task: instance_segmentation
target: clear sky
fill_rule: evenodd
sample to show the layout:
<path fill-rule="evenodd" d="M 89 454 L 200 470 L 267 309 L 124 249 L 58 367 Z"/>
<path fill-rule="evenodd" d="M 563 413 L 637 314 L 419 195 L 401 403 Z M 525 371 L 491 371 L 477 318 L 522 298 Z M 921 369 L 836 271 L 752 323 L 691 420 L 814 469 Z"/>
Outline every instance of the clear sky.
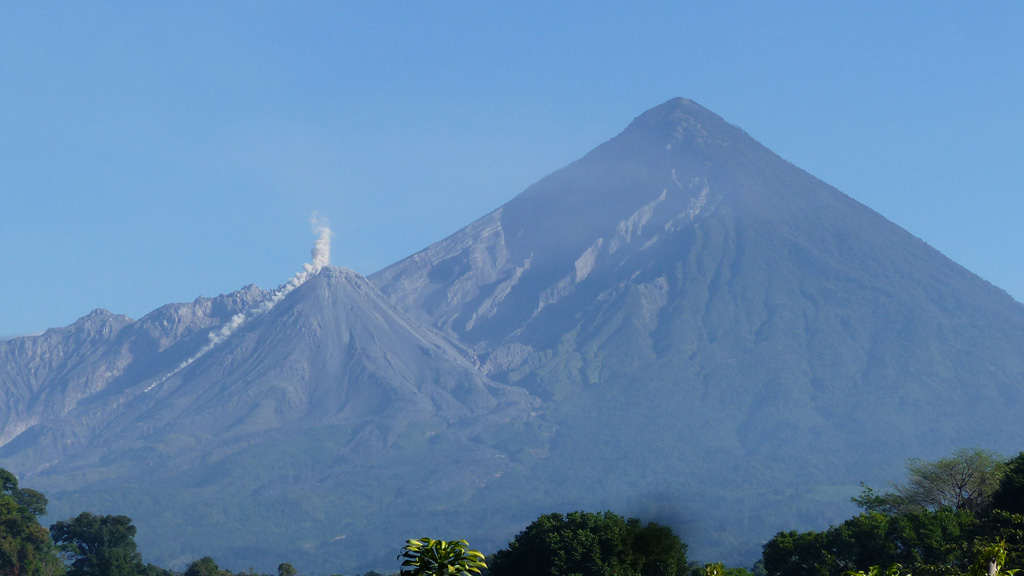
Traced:
<path fill-rule="evenodd" d="M 229 292 L 251 283 L 270 289 L 286 281 L 308 260 L 314 237 L 307 220 L 315 212 L 330 220 L 334 235 L 332 263 L 369 274 L 438 240 L 505 202 L 534 182 L 618 133 L 638 114 L 675 96 L 691 98 L 742 128 L 775 152 L 874 209 L 1024 302 L 1024 3 L 1018 2 L 442 2 L 0 2 L 0 337 L 66 325 L 99 306 L 136 318 L 161 305 Z"/>

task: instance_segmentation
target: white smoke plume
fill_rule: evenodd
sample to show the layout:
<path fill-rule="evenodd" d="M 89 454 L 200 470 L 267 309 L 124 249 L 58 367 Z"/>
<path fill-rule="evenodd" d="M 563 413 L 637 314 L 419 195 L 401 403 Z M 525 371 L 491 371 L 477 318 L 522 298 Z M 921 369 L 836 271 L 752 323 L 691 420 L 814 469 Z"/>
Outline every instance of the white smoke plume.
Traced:
<path fill-rule="evenodd" d="M 314 274 L 324 267 L 329 265 L 330 257 L 330 240 L 333 234 L 328 225 L 327 221 L 314 214 L 310 221 L 314 232 L 318 235 L 318 239 L 315 241 L 313 250 L 311 251 L 313 272 Z"/>
<path fill-rule="evenodd" d="M 211 331 L 208 335 L 209 342 L 195 354 L 180 364 L 173 370 L 144 390 L 148 392 L 203 356 L 215 347 L 226 340 L 240 327 L 249 320 L 265 314 L 293 290 L 315 275 L 324 267 L 329 265 L 330 255 L 330 240 L 333 234 L 326 221 L 314 214 L 311 220 L 312 229 L 318 236 L 311 253 L 312 263 L 303 263 L 303 270 L 299 272 L 287 282 L 276 289 L 269 297 L 243 313 L 237 313 L 218 330 Z"/>

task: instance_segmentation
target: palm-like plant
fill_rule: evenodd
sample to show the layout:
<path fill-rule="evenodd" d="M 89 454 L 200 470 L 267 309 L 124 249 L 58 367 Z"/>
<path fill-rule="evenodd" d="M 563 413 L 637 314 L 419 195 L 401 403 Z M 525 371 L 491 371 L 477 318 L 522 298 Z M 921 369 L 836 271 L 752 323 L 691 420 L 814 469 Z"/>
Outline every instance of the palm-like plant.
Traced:
<path fill-rule="evenodd" d="M 1014 576 L 1020 569 L 1003 570 L 1007 561 L 1007 553 L 1005 547 L 1005 542 L 999 542 L 982 548 L 978 550 L 977 561 L 971 568 L 969 572 L 969 576 Z"/>
<path fill-rule="evenodd" d="M 902 576 L 912 576 L 908 573 L 904 573 L 901 564 L 895 563 L 886 568 L 879 566 L 871 566 L 867 572 L 859 571 L 850 571 L 844 572 L 844 576 Z"/>
<path fill-rule="evenodd" d="M 486 568 L 483 554 L 478 551 L 470 550 L 465 540 L 453 541 L 434 540 L 429 538 L 409 539 L 398 558 L 404 559 L 401 566 L 401 574 L 411 576 L 472 576 L 472 574 L 480 574 L 480 568 Z"/>

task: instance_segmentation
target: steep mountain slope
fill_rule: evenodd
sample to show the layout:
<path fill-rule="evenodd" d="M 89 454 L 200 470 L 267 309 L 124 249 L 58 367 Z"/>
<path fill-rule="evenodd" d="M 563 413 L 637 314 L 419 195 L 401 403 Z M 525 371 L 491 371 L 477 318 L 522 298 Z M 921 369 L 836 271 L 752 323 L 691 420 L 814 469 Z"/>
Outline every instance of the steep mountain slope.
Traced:
<path fill-rule="evenodd" d="M 689 538 L 697 553 L 751 558 L 774 531 L 842 518 L 858 481 L 897 477 L 904 458 L 938 456 L 958 446 L 980 445 L 1012 453 L 1024 446 L 1024 429 L 1013 424 L 1024 405 L 1024 306 L 869 209 L 781 159 L 740 130 L 692 102 L 676 98 L 639 116 L 624 132 L 451 237 L 371 276 L 372 280 L 410 314 L 473 346 L 490 377 L 521 386 L 547 401 L 545 419 L 557 428 L 549 457 L 532 471 L 540 499 L 588 507 L 622 506 L 701 528 Z"/>
<path fill-rule="evenodd" d="M 564 337 L 585 325 L 598 326 L 610 320 L 608 310 L 629 297 L 643 301 L 650 329 L 669 312 L 661 308 L 681 300 L 702 308 L 729 300 L 729 306 L 750 314 L 748 332 L 767 327 L 778 314 L 770 309 L 813 299 L 798 291 L 817 284 L 827 308 L 842 309 L 848 317 L 862 315 L 867 305 L 893 309 L 906 318 L 955 315 L 964 322 L 1015 329 L 1024 317 L 1024 307 L 867 208 L 777 157 L 737 128 L 690 101 L 677 98 L 640 116 L 621 134 L 582 159 L 538 182 L 506 205 L 450 237 L 369 277 L 408 313 L 475 347 L 491 373 L 511 373 L 522 363 L 538 363 L 543 351 L 556 350 Z M 724 326 L 704 327 L 714 339 L 737 325 L 736 321 Z M 663 330 L 660 340 L 670 345 L 679 341 Z M 888 311 L 878 311 L 879 320 L 895 323 Z M 597 367 L 572 376 L 585 381 Z M 587 346 L 574 334 L 576 349 Z"/>
<path fill-rule="evenodd" d="M 229 338 L 168 378 L 158 373 L 105 395 L 84 400 L 65 414 L 39 423 L 0 449 L 1 465 L 20 471 L 27 482 L 47 490 L 60 514 L 88 508 L 132 514 L 140 528 L 140 540 L 154 557 L 179 566 L 204 550 L 221 558 L 269 565 L 297 555 L 316 556 L 324 572 L 334 569 L 339 555 L 369 562 L 381 552 L 360 550 L 371 536 L 357 532 L 385 508 L 392 515 L 419 498 L 430 498 L 430 505 L 408 515 L 409 521 L 429 521 L 429 511 L 462 498 L 463 491 L 486 483 L 517 465 L 503 452 L 474 440 L 482 428 L 521 427 L 538 402 L 520 389 L 490 382 L 444 338 L 408 319 L 361 276 L 342 269 L 324 268 L 270 310 L 239 327 Z M 416 478 L 430 481 L 429 488 L 407 485 Z M 464 459 L 468 462 L 454 471 L 448 463 Z"/>
<path fill-rule="evenodd" d="M 51 329 L 39 336 L 17 338 L 0 343 L 0 401 L 3 417 L 0 421 L 0 447 L 25 430 L 40 422 L 64 416 L 85 400 L 120 389 L 128 383 L 159 375 L 191 355 L 206 341 L 206 330 L 226 322 L 235 314 L 261 301 L 268 295 L 253 285 L 233 293 L 215 298 L 198 298 L 191 303 L 166 305 L 137 321 L 102 310 L 96 310 L 66 328 Z"/>

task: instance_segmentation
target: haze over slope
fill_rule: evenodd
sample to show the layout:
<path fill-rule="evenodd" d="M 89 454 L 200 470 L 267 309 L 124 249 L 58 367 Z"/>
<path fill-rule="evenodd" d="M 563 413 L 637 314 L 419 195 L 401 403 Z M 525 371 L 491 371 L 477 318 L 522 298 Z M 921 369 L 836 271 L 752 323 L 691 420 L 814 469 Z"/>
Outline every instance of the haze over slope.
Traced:
<path fill-rule="evenodd" d="M 609 509 L 680 528 L 696 559 L 750 562 L 763 541 L 779 530 L 819 527 L 847 516 L 858 481 L 879 482 L 896 477 L 906 457 L 930 457 L 975 444 L 1009 453 L 1024 448 L 1024 431 L 1012 424 L 1024 406 L 1024 306 L 864 206 L 776 156 L 741 130 L 691 101 L 676 98 L 639 116 L 624 132 L 452 236 L 369 277 L 315 263 L 288 286 L 269 292 L 250 287 L 229 295 L 164 307 L 136 321 L 100 310 L 69 327 L 0 343 L 0 463 L 52 498 L 57 517 L 85 509 L 133 516 L 147 560 L 174 566 L 209 553 L 227 567 L 268 569 L 287 559 L 308 574 L 390 569 L 398 547 L 409 537 L 467 538 L 483 551 L 496 549 L 541 512 Z"/>
<path fill-rule="evenodd" d="M 995 399 L 1021 401 L 1020 378 L 1024 371 L 1019 354 L 1024 306 L 874 212 L 781 159 L 735 127 L 689 100 L 677 99 L 642 114 L 621 134 L 570 166 L 542 180 L 509 203 L 447 239 L 370 277 L 408 313 L 473 346 L 491 375 L 550 396 L 569 385 L 593 384 L 641 369 L 672 365 L 709 385 L 726 374 L 745 375 L 743 386 L 756 391 L 772 382 L 814 402 L 814 412 L 858 401 L 891 406 L 909 391 L 930 391 L 923 407 L 944 411 Z M 974 372 L 982 366 L 1001 368 L 996 375 Z M 977 381 L 960 380 L 970 373 Z"/>
<path fill-rule="evenodd" d="M 904 458 L 936 456 L 957 446 L 982 445 L 1009 453 L 1021 449 L 1024 431 L 1009 425 L 1024 402 L 1024 307 L 876 213 L 783 160 L 738 129 L 690 100 L 674 99 L 639 116 L 624 132 L 453 236 L 374 275 L 370 279 L 413 316 L 474 347 L 491 378 L 513 383 L 548 401 L 548 418 L 560 425 L 547 470 L 556 485 L 591 507 L 618 500 L 639 510 L 672 508 L 668 516 L 697 518 L 693 543 L 756 555 L 757 541 L 732 542 L 737 532 L 748 528 L 762 540 L 778 529 L 842 517 L 841 505 L 859 481 L 895 477 Z M 588 470 L 586 476 L 572 478 L 569 469 Z"/>

